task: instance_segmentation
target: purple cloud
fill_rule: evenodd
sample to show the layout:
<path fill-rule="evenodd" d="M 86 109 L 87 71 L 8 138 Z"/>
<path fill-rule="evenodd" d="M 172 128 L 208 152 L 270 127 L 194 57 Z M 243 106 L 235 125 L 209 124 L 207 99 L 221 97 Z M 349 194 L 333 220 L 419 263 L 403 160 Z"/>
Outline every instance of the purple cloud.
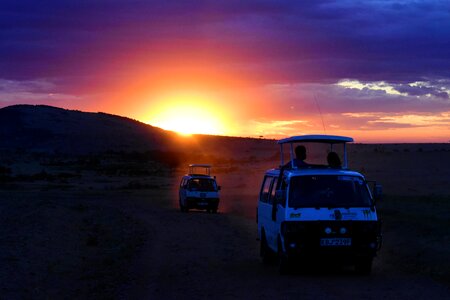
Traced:
<path fill-rule="evenodd" d="M 183 40 L 204 39 L 207 43 L 206 50 L 221 55 L 225 62 L 248 72 L 264 72 L 268 81 L 280 82 L 328 81 L 335 82 L 342 78 L 356 78 L 360 80 L 383 80 L 391 82 L 409 82 L 432 76 L 447 78 L 450 74 L 450 45 L 444 37 L 450 34 L 449 10 L 445 3 L 428 1 L 401 4 L 384 1 L 356 3 L 352 1 L 262 1 L 192 1 L 174 2 L 162 1 L 115 1 L 1 1 L 0 33 L 2 40 L 0 48 L 0 77 L 5 79 L 58 76 L 65 76 L 69 70 L 80 76 L 88 76 L 94 65 L 106 64 L 120 54 L 139 45 L 154 55 L 170 49 L 157 49 L 156 44 L 178 39 L 183 47 Z"/>

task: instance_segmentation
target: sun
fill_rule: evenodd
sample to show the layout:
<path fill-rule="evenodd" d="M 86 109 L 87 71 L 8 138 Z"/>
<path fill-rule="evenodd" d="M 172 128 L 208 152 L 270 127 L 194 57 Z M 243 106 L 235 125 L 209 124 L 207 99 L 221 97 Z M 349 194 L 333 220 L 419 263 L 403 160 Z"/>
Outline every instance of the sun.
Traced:
<path fill-rule="evenodd" d="M 167 130 L 174 131 L 183 135 L 199 134 L 220 135 L 224 135 L 226 132 L 224 113 L 219 108 L 214 106 L 212 102 L 196 95 L 178 95 L 165 98 L 165 101 L 156 101 L 152 114 L 148 123 L 154 126 Z"/>
<path fill-rule="evenodd" d="M 221 125 L 217 118 L 211 115 L 211 112 L 201 107 L 192 107 L 184 104 L 168 108 L 151 123 L 153 125 L 168 130 L 175 131 L 184 135 L 195 134 L 210 134 L 215 135 L 222 134 Z"/>

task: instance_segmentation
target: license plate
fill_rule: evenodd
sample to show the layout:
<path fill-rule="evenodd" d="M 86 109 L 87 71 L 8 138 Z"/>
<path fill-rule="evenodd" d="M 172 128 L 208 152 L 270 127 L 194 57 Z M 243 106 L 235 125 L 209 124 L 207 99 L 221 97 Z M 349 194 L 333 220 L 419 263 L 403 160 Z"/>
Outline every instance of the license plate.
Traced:
<path fill-rule="evenodd" d="M 322 238 L 320 241 L 320 246 L 324 246 L 327 247 L 332 246 L 330 247 L 337 246 L 351 246 L 351 238 Z"/>
<path fill-rule="evenodd" d="M 206 202 L 199 202 L 198 205 L 203 206 L 205 206 L 209 204 Z"/>

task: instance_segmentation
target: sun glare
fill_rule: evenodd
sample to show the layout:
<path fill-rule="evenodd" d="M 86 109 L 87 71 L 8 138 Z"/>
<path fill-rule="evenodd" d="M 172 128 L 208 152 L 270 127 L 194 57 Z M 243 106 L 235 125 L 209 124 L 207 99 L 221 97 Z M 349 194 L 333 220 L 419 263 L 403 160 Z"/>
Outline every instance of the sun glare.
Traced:
<path fill-rule="evenodd" d="M 170 97 L 164 101 L 160 101 L 152 111 L 152 115 L 148 123 L 155 126 L 168 130 L 174 131 L 183 135 L 198 134 L 223 135 L 226 133 L 224 122 L 224 115 L 220 113 L 218 108 L 212 106 L 211 102 L 205 100 L 197 96 L 189 95 L 180 95 Z"/>

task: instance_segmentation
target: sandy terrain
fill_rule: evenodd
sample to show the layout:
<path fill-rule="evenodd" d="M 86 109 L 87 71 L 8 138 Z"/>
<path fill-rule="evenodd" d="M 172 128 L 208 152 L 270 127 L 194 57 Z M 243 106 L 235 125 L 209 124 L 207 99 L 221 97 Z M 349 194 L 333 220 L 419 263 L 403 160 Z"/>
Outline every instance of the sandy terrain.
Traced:
<path fill-rule="evenodd" d="M 174 209 L 165 209 L 147 221 L 150 226 L 162 229 L 153 236 L 151 244 L 146 246 L 141 258 L 134 267 L 134 274 L 142 274 L 129 287 L 133 297 L 145 299 L 208 298 L 233 299 L 271 299 L 275 298 L 288 299 L 346 299 L 350 298 L 385 299 L 447 299 L 449 294 L 448 286 L 434 281 L 425 275 L 403 272 L 395 266 L 383 261 L 386 255 L 382 255 L 377 259 L 371 276 L 363 277 L 355 275 L 352 268 L 335 265 L 322 265 L 318 267 L 308 267 L 290 276 L 279 276 L 276 266 L 263 266 L 258 256 L 258 244 L 255 240 L 256 227 L 254 221 L 227 214 L 213 215 L 201 212 L 181 213 Z M 148 216 L 144 209 L 141 213 L 142 219 Z"/>
<path fill-rule="evenodd" d="M 378 148 L 362 146 L 352 150 L 354 168 L 383 183 L 387 196 L 378 206 L 384 222 L 385 245 L 375 261 L 372 276 L 357 276 L 351 267 L 336 265 L 305 266 L 290 276 L 279 276 L 276 266 L 264 266 L 259 259 L 255 217 L 256 197 L 264 169 L 273 162 L 253 158 L 246 163 L 218 165 L 216 176 L 222 188 L 222 201 L 219 214 L 200 212 L 180 213 L 177 207 L 177 186 L 184 167 L 170 172 L 161 165 L 149 162 L 144 164 L 120 160 L 105 159 L 87 166 L 86 162 L 43 164 L 36 159 L 2 161 L 3 175 L 0 192 L 0 228 L 2 269 L 0 273 L 1 299 L 49 299 L 66 298 L 119 299 L 231 298 L 338 299 L 350 298 L 387 299 L 448 299 L 450 295 L 450 240 L 449 236 L 450 204 L 449 175 L 450 155 L 449 146 L 424 145 L 421 150 L 413 145 L 400 145 Z M 272 152 L 265 152 L 260 157 L 268 157 Z"/>

